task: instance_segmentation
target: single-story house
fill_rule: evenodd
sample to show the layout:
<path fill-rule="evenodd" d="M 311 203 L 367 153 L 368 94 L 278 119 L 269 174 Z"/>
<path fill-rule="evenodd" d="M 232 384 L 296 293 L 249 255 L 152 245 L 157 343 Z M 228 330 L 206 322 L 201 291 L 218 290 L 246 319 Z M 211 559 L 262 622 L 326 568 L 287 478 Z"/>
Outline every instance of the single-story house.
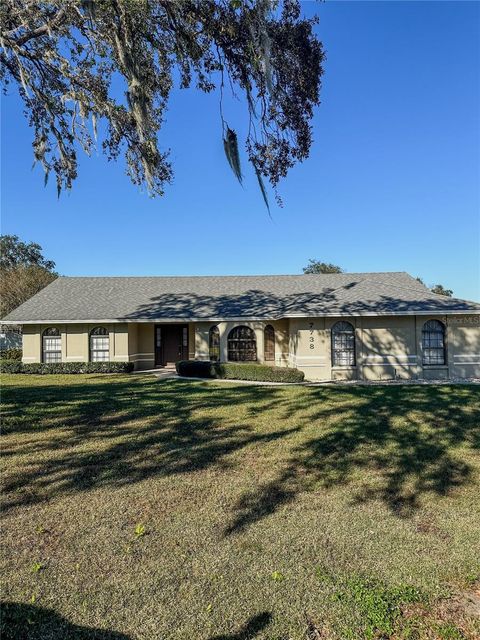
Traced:
<path fill-rule="evenodd" d="M 480 377 L 480 304 L 435 294 L 407 273 L 352 273 L 301 275 L 165 277 L 60 277 L 8 315 L 2 323 L 23 325 L 23 362 L 132 361 L 137 369 L 163 367 L 181 359 L 194 359 L 241 362 L 252 361 L 284 367 L 298 367 L 311 380 L 366 379 L 370 380 Z"/>

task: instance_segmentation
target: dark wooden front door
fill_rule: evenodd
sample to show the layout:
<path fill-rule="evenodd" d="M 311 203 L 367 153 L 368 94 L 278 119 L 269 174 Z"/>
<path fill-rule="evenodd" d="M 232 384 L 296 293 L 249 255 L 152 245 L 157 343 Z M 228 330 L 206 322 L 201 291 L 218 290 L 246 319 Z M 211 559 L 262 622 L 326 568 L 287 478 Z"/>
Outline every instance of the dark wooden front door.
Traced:
<path fill-rule="evenodd" d="M 188 325 L 175 324 L 169 325 L 155 325 L 155 366 L 164 366 L 168 364 L 172 364 L 180 360 L 188 358 Z"/>

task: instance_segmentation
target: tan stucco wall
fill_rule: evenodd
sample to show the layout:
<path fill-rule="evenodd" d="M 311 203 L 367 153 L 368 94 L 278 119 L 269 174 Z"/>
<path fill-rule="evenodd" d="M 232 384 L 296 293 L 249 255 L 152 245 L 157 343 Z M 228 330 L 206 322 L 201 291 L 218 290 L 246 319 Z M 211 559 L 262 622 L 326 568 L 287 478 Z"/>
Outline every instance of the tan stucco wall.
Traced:
<path fill-rule="evenodd" d="M 421 368 L 418 359 L 416 336 L 416 316 L 399 317 L 395 316 L 381 316 L 377 317 L 362 317 L 358 319 L 357 332 L 357 352 L 358 378 L 372 380 L 405 379 L 417 378 L 421 373 Z"/>
<path fill-rule="evenodd" d="M 191 359 L 195 359 L 195 324 L 193 323 L 189 323 L 189 327 L 188 348 L 189 353 L 188 358 Z"/>
<path fill-rule="evenodd" d="M 110 342 L 110 359 L 118 361 L 129 361 L 128 324 L 112 324 L 110 330 L 111 337 Z M 114 339 L 112 342 L 112 336 L 113 335 Z M 113 345 L 113 351 L 111 350 Z"/>
<path fill-rule="evenodd" d="M 129 359 L 135 363 L 135 368 L 142 369 L 150 369 L 154 367 L 154 323 L 139 323 L 135 325 L 136 331 L 132 328 L 130 332 L 133 338 L 129 343 Z"/>
<path fill-rule="evenodd" d="M 194 341 L 190 338 L 190 345 L 195 345 L 195 352 L 194 357 L 203 360 L 208 360 L 209 356 L 209 331 L 211 327 L 218 326 L 220 335 L 220 360 L 225 363 L 228 358 L 228 334 L 233 328 L 241 325 L 250 327 L 254 330 L 257 344 L 257 358 L 258 362 L 264 362 L 264 329 L 267 324 L 272 325 L 275 331 L 275 361 L 270 361 L 265 364 L 280 366 L 287 366 L 289 359 L 289 320 L 279 320 L 281 321 L 259 322 L 225 322 L 213 323 L 211 322 L 191 323 L 191 332 L 194 337 Z"/>
<path fill-rule="evenodd" d="M 23 362 L 40 362 L 42 358 L 41 345 L 41 337 L 45 329 L 49 327 L 57 327 L 61 333 L 62 357 L 62 362 L 86 362 L 89 358 L 89 332 L 99 324 L 59 324 L 29 325 L 23 326 Z M 128 361 L 129 357 L 128 342 L 128 331 L 127 324 L 120 323 L 102 324 L 109 331 L 110 341 L 110 351 L 109 360 L 114 361 Z"/>
<path fill-rule="evenodd" d="M 306 378 L 312 380 L 330 380 L 330 334 L 326 327 L 326 318 L 303 318 L 301 319 L 291 319 L 289 323 L 290 329 L 290 355 L 289 357 L 290 365 L 298 368 L 305 372 Z"/>
<path fill-rule="evenodd" d="M 289 360 L 290 349 L 289 340 L 289 320 L 280 320 L 278 321 L 273 321 L 265 324 L 270 324 L 274 328 L 275 334 L 275 360 L 273 361 L 265 362 L 265 364 L 269 364 L 277 366 L 289 366 Z M 262 358 L 263 360 L 263 353 Z"/>
<path fill-rule="evenodd" d="M 65 325 L 61 328 L 62 338 L 62 360 L 71 362 L 74 361 L 83 361 L 87 362 L 89 358 L 89 347 L 88 332 L 85 331 L 85 326 L 80 324 L 76 325 Z M 112 351 L 112 340 L 110 337 L 110 351 Z"/>
<path fill-rule="evenodd" d="M 290 363 L 304 371 L 308 380 L 331 380 L 352 379 L 375 380 L 402 379 L 438 379 L 480 377 L 480 314 L 470 314 L 463 316 L 371 316 L 344 318 L 355 327 L 356 343 L 356 367 L 331 367 L 331 327 L 341 318 L 311 318 L 290 320 Z M 423 366 L 422 331 L 424 323 L 432 319 L 440 320 L 446 327 L 447 358 L 444 366 Z"/>
<path fill-rule="evenodd" d="M 480 377 L 480 314 L 467 314 L 460 316 L 387 316 L 343 318 L 355 326 L 356 344 L 356 367 L 331 367 L 331 327 L 341 318 L 315 318 L 295 319 L 266 322 L 219 322 L 221 361 L 227 361 L 227 338 L 231 329 L 241 324 L 251 327 L 256 335 L 258 361 L 263 363 L 264 349 L 264 326 L 271 323 L 275 330 L 275 361 L 267 364 L 297 367 L 304 371 L 307 380 L 325 380 L 356 379 L 374 380 L 430 378 L 455 378 Z M 110 359 L 118 361 L 131 360 L 137 369 L 149 369 L 154 367 L 154 323 L 114 323 L 105 325 L 110 334 Z M 48 326 L 56 326 L 62 334 L 62 362 L 89 361 L 89 333 L 97 324 L 73 324 L 27 325 L 23 326 L 23 362 L 41 362 L 41 334 Z M 447 362 L 442 367 L 427 367 L 422 365 L 422 326 L 429 319 L 438 319 L 447 326 Z M 189 358 L 209 359 L 208 332 L 214 322 L 189 323 Z"/>
<path fill-rule="evenodd" d="M 201 360 L 209 360 L 209 341 L 208 343 L 209 329 L 216 323 L 197 322 L 194 326 L 194 336 L 195 358 Z M 221 325 L 224 323 L 218 323 L 220 334 L 222 333 L 222 329 Z"/>
<path fill-rule="evenodd" d="M 41 333 L 38 325 L 24 325 L 22 333 L 22 346 L 23 352 L 22 357 L 22 361 L 26 363 L 33 362 L 40 362 L 41 356 Z"/>
<path fill-rule="evenodd" d="M 416 368 L 415 317 L 333 317 L 331 318 L 290 319 L 291 353 L 290 360 L 293 365 L 304 371 L 308 380 L 340 380 L 409 378 L 419 374 Z M 334 324 L 341 320 L 349 321 L 355 329 L 356 349 L 356 366 L 332 366 L 331 341 L 331 330 Z"/>
<path fill-rule="evenodd" d="M 127 326 L 128 336 L 128 352 L 130 361 L 134 361 L 137 356 L 138 352 L 138 324 L 129 323 Z"/>
<path fill-rule="evenodd" d="M 447 347 L 450 377 L 457 377 L 461 378 L 470 377 L 480 378 L 480 315 L 476 315 L 452 316 L 448 318 Z"/>

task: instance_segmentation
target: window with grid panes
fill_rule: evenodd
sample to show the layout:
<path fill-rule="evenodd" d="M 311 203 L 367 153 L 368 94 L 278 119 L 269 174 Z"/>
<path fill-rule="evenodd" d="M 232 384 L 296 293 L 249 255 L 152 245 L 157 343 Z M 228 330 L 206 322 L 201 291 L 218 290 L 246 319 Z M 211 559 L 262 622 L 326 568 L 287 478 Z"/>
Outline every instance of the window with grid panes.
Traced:
<path fill-rule="evenodd" d="M 246 326 L 238 326 L 231 330 L 228 336 L 228 360 L 236 362 L 255 361 L 257 360 L 256 340 L 254 331 L 250 328 Z"/>
<path fill-rule="evenodd" d="M 90 362 L 96 362 L 109 361 L 110 356 L 109 345 L 109 334 L 107 329 L 103 327 L 97 327 L 90 332 Z"/>
<path fill-rule="evenodd" d="M 339 321 L 332 328 L 332 366 L 354 366 L 356 361 L 355 354 L 355 331 L 353 325 L 345 321 Z"/>
<path fill-rule="evenodd" d="M 45 330 L 42 337 L 42 361 L 45 363 L 56 363 L 61 362 L 61 336 L 60 331 L 56 328 L 51 327 Z"/>
<path fill-rule="evenodd" d="M 422 340 L 423 362 L 424 365 L 444 365 L 446 360 L 445 357 L 445 327 L 439 320 L 430 320 L 423 325 L 422 334 Z"/>

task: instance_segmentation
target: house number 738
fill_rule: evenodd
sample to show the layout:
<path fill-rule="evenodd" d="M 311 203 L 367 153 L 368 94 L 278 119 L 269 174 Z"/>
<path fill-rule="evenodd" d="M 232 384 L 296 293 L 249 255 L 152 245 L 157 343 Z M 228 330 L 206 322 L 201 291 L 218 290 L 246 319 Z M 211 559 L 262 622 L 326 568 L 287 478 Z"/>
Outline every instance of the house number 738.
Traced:
<path fill-rule="evenodd" d="M 314 327 L 314 323 L 310 321 L 309 326 L 309 346 L 310 350 L 314 350 L 315 348 L 315 342 Z"/>

